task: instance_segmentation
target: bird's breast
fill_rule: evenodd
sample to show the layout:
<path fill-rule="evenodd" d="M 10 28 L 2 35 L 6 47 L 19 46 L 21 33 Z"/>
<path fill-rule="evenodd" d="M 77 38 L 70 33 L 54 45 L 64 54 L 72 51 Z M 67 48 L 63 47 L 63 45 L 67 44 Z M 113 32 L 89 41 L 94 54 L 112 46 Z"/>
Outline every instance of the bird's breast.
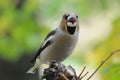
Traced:
<path fill-rule="evenodd" d="M 62 60 L 66 59 L 66 57 L 67 57 L 71 54 L 75 47 L 78 37 L 79 36 L 76 36 L 72 35 L 73 36 L 66 34 L 68 35 L 64 34 L 56 34 L 56 35 L 52 44 L 43 51 L 41 55 L 43 56 L 39 57 L 43 60 L 41 61 L 48 62 L 52 60 L 55 60 L 59 62 L 64 61 Z"/>

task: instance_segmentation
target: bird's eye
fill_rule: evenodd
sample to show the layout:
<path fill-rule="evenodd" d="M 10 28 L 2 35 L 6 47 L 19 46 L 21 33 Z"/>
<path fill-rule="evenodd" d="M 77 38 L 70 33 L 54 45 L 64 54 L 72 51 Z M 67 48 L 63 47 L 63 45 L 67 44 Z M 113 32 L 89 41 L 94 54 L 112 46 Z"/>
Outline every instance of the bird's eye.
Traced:
<path fill-rule="evenodd" d="M 78 16 L 75 17 L 78 18 Z"/>
<path fill-rule="evenodd" d="M 64 19 L 67 20 L 68 16 L 69 15 L 64 15 Z"/>

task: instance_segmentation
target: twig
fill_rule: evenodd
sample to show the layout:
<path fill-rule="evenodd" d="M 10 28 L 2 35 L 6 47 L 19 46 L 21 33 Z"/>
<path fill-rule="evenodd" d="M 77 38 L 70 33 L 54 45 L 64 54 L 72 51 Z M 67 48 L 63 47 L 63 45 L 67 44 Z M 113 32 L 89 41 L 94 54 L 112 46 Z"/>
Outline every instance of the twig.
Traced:
<path fill-rule="evenodd" d="M 64 78 L 66 80 L 70 80 L 63 74 L 65 73 L 60 73 L 60 77 L 61 75 L 63 79 Z"/>
<path fill-rule="evenodd" d="M 79 78 L 79 80 L 81 80 L 90 72 L 86 72 L 84 75 Z"/>
<path fill-rule="evenodd" d="M 97 69 L 88 77 L 89 78 L 85 80 L 90 80 L 94 74 L 98 71 L 105 62 L 115 53 L 120 52 L 120 49 L 119 49 L 117 50 L 116 50 L 112 52 L 111 53 L 107 58 L 102 61 L 101 62 Z"/>
<path fill-rule="evenodd" d="M 79 80 L 81 76 L 86 68 L 86 67 L 85 65 L 81 72 L 77 78 Z"/>

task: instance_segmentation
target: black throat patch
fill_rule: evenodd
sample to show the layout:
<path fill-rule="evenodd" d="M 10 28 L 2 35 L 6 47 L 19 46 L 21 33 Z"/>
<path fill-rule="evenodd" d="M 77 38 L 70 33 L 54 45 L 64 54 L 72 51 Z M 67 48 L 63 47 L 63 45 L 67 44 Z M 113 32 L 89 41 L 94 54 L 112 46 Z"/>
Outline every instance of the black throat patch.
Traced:
<path fill-rule="evenodd" d="M 67 26 L 67 30 L 69 33 L 69 34 L 73 35 L 75 33 L 76 27 L 77 26 L 73 27 Z"/>

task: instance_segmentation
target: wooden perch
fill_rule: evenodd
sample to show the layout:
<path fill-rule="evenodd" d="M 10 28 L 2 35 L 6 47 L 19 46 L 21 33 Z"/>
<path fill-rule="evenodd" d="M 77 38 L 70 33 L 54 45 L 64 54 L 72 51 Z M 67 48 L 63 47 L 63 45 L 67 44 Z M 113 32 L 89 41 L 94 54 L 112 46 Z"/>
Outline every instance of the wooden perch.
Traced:
<path fill-rule="evenodd" d="M 76 73 L 74 69 L 70 66 L 67 66 L 67 67 L 60 63 L 55 61 L 51 61 L 51 64 L 50 62 L 49 68 L 45 69 L 43 73 L 42 79 L 51 80 L 76 80 Z"/>
<path fill-rule="evenodd" d="M 87 73 L 83 74 L 85 71 L 86 67 L 87 66 L 84 67 L 78 77 L 77 76 L 75 70 L 72 66 L 68 65 L 70 66 L 65 66 L 62 64 L 58 62 L 53 60 L 53 62 L 52 60 L 48 68 L 45 69 L 43 73 L 42 79 L 51 80 L 81 80 L 90 72 L 86 72 Z M 101 62 L 100 64 L 96 69 L 86 80 L 90 80 L 95 74 L 102 66 L 111 56 L 112 58 L 112 55 L 118 52 L 120 52 L 120 48 L 119 50 L 116 50 L 112 52 L 109 56 L 102 61 Z"/>

